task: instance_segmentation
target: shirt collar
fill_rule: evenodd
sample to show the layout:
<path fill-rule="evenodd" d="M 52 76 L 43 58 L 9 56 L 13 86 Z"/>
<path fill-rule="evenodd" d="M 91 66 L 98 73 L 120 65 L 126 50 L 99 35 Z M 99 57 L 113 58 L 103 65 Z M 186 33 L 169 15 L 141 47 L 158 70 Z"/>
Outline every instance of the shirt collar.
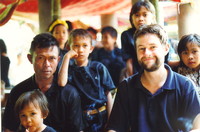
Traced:
<path fill-rule="evenodd" d="M 161 88 L 168 90 L 174 90 L 175 88 L 174 77 L 174 73 L 170 67 L 169 65 L 165 64 L 165 68 L 167 69 L 168 73 L 167 78 L 164 84 Z"/>

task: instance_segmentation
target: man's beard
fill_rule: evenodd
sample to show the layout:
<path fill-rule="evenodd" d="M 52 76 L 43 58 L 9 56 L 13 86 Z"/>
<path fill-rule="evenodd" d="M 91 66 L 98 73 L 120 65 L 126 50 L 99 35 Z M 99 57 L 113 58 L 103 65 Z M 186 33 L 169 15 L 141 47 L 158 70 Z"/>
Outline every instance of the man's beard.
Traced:
<path fill-rule="evenodd" d="M 149 68 L 143 61 L 139 61 L 140 64 L 143 69 L 149 72 L 151 72 L 155 71 L 159 68 L 161 64 L 159 59 L 156 57 L 156 60 L 154 64 L 152 64 Z"/>

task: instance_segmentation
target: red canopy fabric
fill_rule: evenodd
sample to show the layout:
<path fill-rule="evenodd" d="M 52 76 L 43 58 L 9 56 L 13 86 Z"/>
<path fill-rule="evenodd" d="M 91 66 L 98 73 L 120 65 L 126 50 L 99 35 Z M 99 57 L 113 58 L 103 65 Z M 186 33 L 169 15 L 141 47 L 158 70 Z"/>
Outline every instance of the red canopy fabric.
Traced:
<path fill-rule="evenodd" d="M 75 16 L 82 15 L 93 15 L 106 14 L 111 13 L 116 11 L 130 6 L 131 4 L 131 0 L 61 0 L 61 4 L 62 10 L 61 12 L 63 17 Z M 28 13 L 38 13 L 38 0 L 23 0 L 26 1 L 22 3 L 17 6 L 16 11 Z M 18 0 L 0 0 L 0 3 L 2 3 L 6 5 L 16 2 Z M 173 1 L 179 2 L 182 0 L 174 0 Z"/>
<path fill-rule="evenodd" d="M 131 0 L 61 0 L 61 4 L 62 10 L 61 12 L 63 17 L 68 16 L 87 15 L 95 15 L 102 14 L 111 13 L 124 8 L 131 5 Z M 24 0 L 26 1 L 22 3 L 17 6 L 16 11 L 28 13 L 38 13 L 38 0 Z M 1 2 L 2 3 L 6 5 L 16 2 L 16 0 L 0 0 Z"/>
<path fill-rule="evenodd" d="M 128 8 L 130 9 L 132 4 L 131 1 L 132 0 L 61 0 L 61 9 L 62 7 L 61 13 L 61 17 L 65 18 L 70 17 L 87 15 L 94 15 L 109 14 L 115 12 L 119 10 Z M 38 12 L 38 0 L 0 0 L 0 12 L 3 12 L 5 9 L 7 5 L 14 4 L 12 3 L 20 2 L 17 7 L 13 7 L 11 11 L 9 12 L 7 12 L 7 16 L 4 15 L 2 21 L 0 21 L 0 25 L 1 25 L 8 21 L 10 18 L 14 10 L 20 13 L 26 14 L 31 13 L 37 14 Z M 174 0 L 172 1 L 180 2 L 180 0 Z M 5 7 L 1 9 L 1 5 L 4 5 Z M 2 17 L 0 13 L 0 18 Z"/>

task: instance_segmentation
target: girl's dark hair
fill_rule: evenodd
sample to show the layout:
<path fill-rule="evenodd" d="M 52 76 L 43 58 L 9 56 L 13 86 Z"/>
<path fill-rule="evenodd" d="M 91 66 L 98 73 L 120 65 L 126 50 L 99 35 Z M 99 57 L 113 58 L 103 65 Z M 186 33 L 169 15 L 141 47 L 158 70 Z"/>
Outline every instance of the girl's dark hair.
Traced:
<path fill-rule="evenodd" d="M 181 66 L 185 66 L 185 65 L 182 60 L 181 58 L 181 54 L 182 52 L 187 50 L 187 44 L 190 43 L 197 44 L 200 48 L 200 36 L 197 34 L 190 34 L 186 35 L 182 36 L 182 37 L 179 42 L 178 45 L 177 50 L 180 60 L 180 64 Z"/>
<path fill-rule="evenodd" d="M 135 28 L 135 26 L 134 26 L 132 18 L 133 14 L 135 14 L 140 11 L 141 7 L 144 7 L 154 15 L 155 15 L 155 8 L 152 3 L 147 0 L 143 1 L 139 1 L 137 2 L 132 6 L 130 14 L 129 19 L 130 22 L 132 27 Z M 154 23 L 153 23 L 151 24 L 156 24 Z"/>
<path fill-rule="evenodd" d="M 68 43 L 70 47 L 73 42 L 73 39 L 78 36 L 84 38 L 90 38 L 91 42 L 91 46 L 92 44 L 92 37 L 88 31 L 84 29 L 76 29 L 72 30 L 72 31 L 69 36 Z"/>
<path fill-rule="evenodd" d="M 0 53 L 7 53 L 7 49 L 5 43 L 1 38 L 0 40 Z"/>
<path fill-rule="evenodd" d="M 43 117 L 47 117 L 47 116 L 49 112 L 48 108 L 48 104 L 46 96 L 38 89 L 37 90 L 26 92 L 21 95 L 18 99 L 15 104 L 14 111 L 15 109 L 15 113 L 17 117 L 18 118 L 19 118 L 19 114 L 20 112 L 23 108 L 31 103 L 36 107 L 39 107 L 42 113 Z"/>
<path fill-rule="evenodd" d="M 111 26 L 107 26 L 103 28 L 102 27 L 101 34 L 108 33 L 114 38 L 117 38 L 117 30 Z"/>

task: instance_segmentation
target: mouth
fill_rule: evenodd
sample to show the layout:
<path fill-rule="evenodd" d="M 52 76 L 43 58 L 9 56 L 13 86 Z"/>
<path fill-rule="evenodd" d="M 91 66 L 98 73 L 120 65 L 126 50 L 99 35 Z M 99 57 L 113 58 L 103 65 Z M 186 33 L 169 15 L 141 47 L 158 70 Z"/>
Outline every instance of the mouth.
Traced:
<path fill-rule="evenodd" d="M 153 58 L 143 58 L 143 61 L 149 61 L 153 60 Z"/>
<path fill-rule="evenodd" d="M 195 64 L 195 62 L 188 62 L 189 65 Z"/>
<path fill-rule="evenodd" d="M 51 71 L 43 71 L 43 73 L 47 74 L 51 73 Z"/>
<path fill-rule="evenodd" d="M 142 26 L 144 25 L 144 23 L 140 23 L 137 25 Z"/>

